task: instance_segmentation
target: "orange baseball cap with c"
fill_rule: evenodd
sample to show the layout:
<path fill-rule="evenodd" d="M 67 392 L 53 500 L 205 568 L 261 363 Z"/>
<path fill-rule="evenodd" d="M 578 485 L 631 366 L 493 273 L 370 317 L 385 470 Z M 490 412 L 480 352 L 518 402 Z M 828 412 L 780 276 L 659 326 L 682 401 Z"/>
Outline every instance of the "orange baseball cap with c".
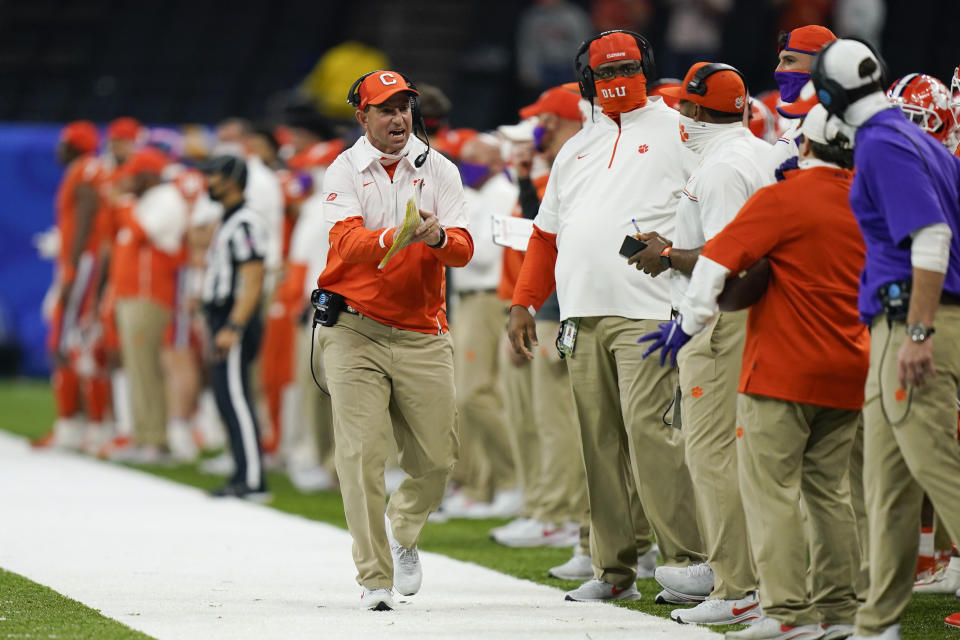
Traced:
<path fill-rule="evenodd" d="M 541 93 L 536 102 L 521 109 L 518 113 L 522 119 L 526 119 L 547 113 L 553 114 L 561 118 L 580 121 L 584 118 L 579 106 L 580 99 L 579 86 L 575 83 L 568 83 L 560 86 L 551 88 Z"/>
<path fill-rule="evenodd" d="M 836 35 L 828 28 L 818 25 L 808 25 L 794 29 L 783 35 L 780 44 L 780 51 L 787 50 L 811 55 L 815 55 L 827 44 L 837 39 Z"/>
<path fill-rule="evenodd" d="M 133 141 L 138 138 L 141 130 L 141 125 L 139 121 L 131 117 L 121 117 L 114 120 L 108 125 L 107 132 L 107 136 L 109 140 L 129 140 Z"/>
<path fill-rule="evenodd" d="M 701 68 L 714 63 L 704 62 L 697 62 L 688 71 L 680 85 L 675 87 L 665 87 L 660 91 L 661 95 L 692 102 L 706 108 L 725 113 L 734 114 L 742 113 L 746 105 L 746 90 L 744 82 L 739 73 L 731 69 L 725 69 L 713 72 L 700 82 L 706 91 L 702 94 L 689 91 L 697 73 Z"/>
<path fill-rule="evenodd" d="M 358 108 L 363 109 L 370 105 L 379 105 L 397 93 L 405 91 L 419 96 L 418 91 L 410 87 L 405 79 L 400 73 L 393 71 L 375 71 L 367 76 L 361 83 L 357 90 L 361 101 Z"/>
<path fill-rule="evenodd" d="M 592 41 L 589 46 L 589 66 L 594 69 L 601 64 L 623 60 L 642 60 L 642 54 L 633 36 L 620 32 L 614 32 Z"/>
<path fill-rule="evenodd" d="M 119 177 L 131 177 L 143 173 L 150 173 L 161 174 L 166 167 L 170 162 L 169 158 L 161 151 L 153 147 L 146 147 L 131 155 L 118 171 Z"/>
<path fill-rule="evenodd" d="M 60 137 L 60 141 L 72 147 L 77 151 L 81 153 L 88 153 L 96 150 L 99 144 L 99 134 L 95 125 L 91 121 L 82 120 L 69 123 L 61 130 Z"/>

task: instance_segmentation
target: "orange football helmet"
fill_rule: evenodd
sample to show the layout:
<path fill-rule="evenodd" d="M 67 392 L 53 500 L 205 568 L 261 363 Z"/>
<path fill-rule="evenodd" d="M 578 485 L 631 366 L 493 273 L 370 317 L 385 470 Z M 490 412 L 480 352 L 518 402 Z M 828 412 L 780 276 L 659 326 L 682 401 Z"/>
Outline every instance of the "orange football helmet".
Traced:
<path fill-rule="evenodd" d="M 772 144 L 777 141 L 778 133 L 776 127 L 776 119 L 771 111 L 763 102 L 756 98 L 750 96 L 749 101 L 749 116 L 748 125 L 751 131 L 756 137 Z"/>
<path fill-rule="evenodd" d="M 956 146 L 960 129 L 958 129 L 958 115 L 950 93 L 942 82 L 929 75 L 913 73 L 896 80 L 887 91 L 887 98 L 896 105 L 915 123 L 952 151 Z"/>

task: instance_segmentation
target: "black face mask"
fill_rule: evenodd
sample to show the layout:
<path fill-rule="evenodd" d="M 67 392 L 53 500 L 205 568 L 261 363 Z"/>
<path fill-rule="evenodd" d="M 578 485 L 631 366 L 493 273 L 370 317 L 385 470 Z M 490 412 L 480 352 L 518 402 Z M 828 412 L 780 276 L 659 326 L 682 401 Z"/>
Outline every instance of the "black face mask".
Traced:
<path fill-rule="evenodd" d="M 217 194 L 216 194 L 212 186 L 208 186 L 207 191 L 207 192 L 209 196 L 213 201 L 220 202 L 222 196 L 222 192 L 219 198 Z"/>

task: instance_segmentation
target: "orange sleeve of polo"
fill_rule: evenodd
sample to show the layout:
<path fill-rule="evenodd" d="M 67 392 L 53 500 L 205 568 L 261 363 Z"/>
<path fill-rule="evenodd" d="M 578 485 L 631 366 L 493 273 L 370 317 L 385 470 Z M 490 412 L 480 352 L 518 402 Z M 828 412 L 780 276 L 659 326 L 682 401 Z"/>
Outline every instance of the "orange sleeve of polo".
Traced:
<path fill-rule="evenodd" d="M 467 230 L 457 227 L 445 229 L 446 239 L 444 246 L 433 250 L 440 261 L 445 265 L 451 267 L 463 267 L 470 261 L 473 255 L 474 247 L 472 237 Z"/>
<path fill-rule="evenodd" d="M 383 259 L 392 244 L 394 229 L 371 230 L 364 228 L 362 217 L 356 216 L 335 223 L 329 233 L 329 240 L 331 245 L 345 263 L 354 263 L 377 262 Z M 381 236 L 384 241 L 381 245 Z"/>
<path fill-rule="evenodd" d="M 516 285 L 511 304 L 539 309 L 556 288 L 555 273 L 555 267 L 558 253 L 557 246 L 557 235 L 542 231 L 535 224 L 532 233 Z"/>

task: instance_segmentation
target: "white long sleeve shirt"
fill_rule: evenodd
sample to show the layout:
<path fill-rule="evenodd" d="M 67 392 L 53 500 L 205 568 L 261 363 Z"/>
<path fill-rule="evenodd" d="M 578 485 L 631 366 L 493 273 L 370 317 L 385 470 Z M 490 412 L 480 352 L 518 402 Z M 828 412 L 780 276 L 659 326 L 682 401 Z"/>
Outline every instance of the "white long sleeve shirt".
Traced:
<path fill-rule="evenodd" d="M 668 277 L 651 278 L 639 272 L 618 253 L 625 236 L 636 234 L 632 218 L 642 231 L 656 231 L 666 237 L 674 237 L 676 209 L 682 189 L 697 161 L 695 154 L 684 147 L 679 135 L 678 113 L 655 98 L 650 98 L 645 106 L 621 115 L 621 126 L 603 114 L 597 117 L 597 122 L 569 139 L 555 159 L 535 225 L 545 232 L 557 234 L 558 256 L 555 272 L 561 317 L 619 316 L 634 319 L 669 319 L 671 309 Z"/>
<path fill-rule="evenodd" d="M 289 259 L 290 263 L 302 263 L 307 265 L 307 270 L 304 282 L 304 291 L 307 298 L 316 287 L 318 278 L 326 266 L 329 249 L 329 232 L 332 225 L 325 217 L 323 209 L 323 198 L 318 191 L 302 203 L 299 216 L 291 237 Z"/>
<path fill-rule="evenodd" d="M 493 240 L 493 216 L 509 217 L 518 203 L 519 189 L 501 172 L 489 178 L 479 189 L 463 188 L 470 222 L 471 235 L 474 243 L 474 253 L 470 263 L 455 272 L 452 277 L 452 290 L 458 292 L 496 289 L 500 281 L 503 255 L 503 247 L 496 245 Z"/>
<path fill-rule="evenodd" d="M 716 136 L 704 148 L 699 164 L 685 184 L 677 209 L 676 234 L 673 239 L 675 249 L 695 249 L 701 247 L 724 228 L 736 215 L 747 200 L 759 189 L 773 182 L 774 178 L 765 162 L 771 152 L 772 145 L 755 137 L 749 130 L 738 123 Z M 677 270 L 671 273 L 672 305 L 678 308 L 691 279 Z"/>

